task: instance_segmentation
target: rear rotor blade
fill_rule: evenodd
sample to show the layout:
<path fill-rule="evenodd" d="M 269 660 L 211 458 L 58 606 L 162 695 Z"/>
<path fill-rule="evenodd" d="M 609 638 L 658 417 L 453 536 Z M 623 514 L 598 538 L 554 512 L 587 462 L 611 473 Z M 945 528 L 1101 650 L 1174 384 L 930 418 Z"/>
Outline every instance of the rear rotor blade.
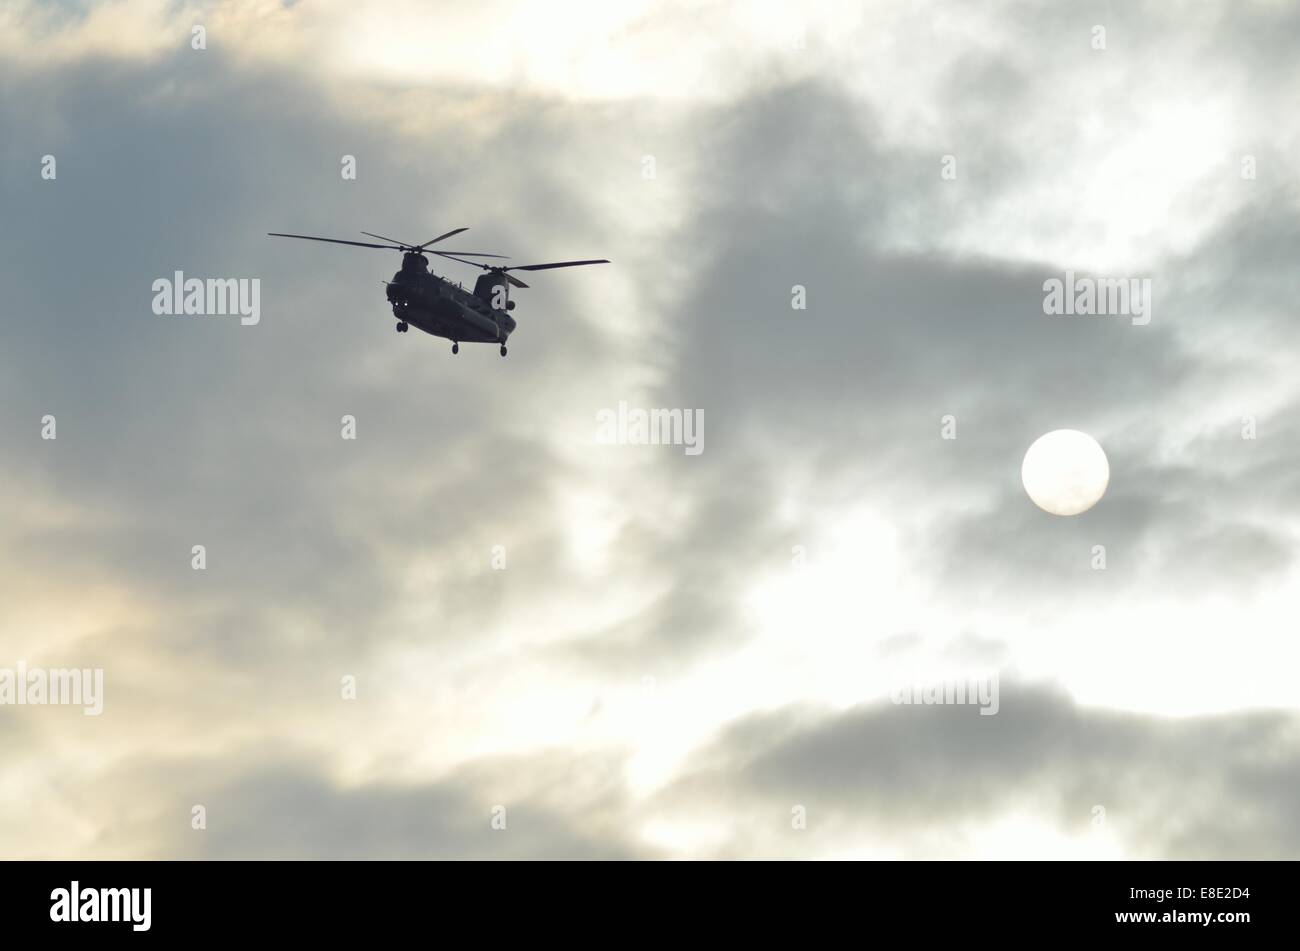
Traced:
<path fill-rule="evenodd" d="M 404 250 L 401 245 L 388 245 L 358 242 L 339 239 L 332 239 L 320 237 L 281 233 L 268 233 L 269 236 L 278 236 L 331 243 L 371 248 Z"/>
<path fill-rule="evenodd" d="M 600 259 L 596 260 L 584 260 L 560 262 L 548 263 L 520 266 L 513 266 L 508 270 L 520 270 L 533 271 L 575 266 L 610 263 L 607 259 Z"/>
<path fill-rule="evenodd" d="M 528 288 L 529 285 L 507 273 L 510 268 L 501 267 L 463 259 L 454 255 L 457 253 L 449 252 L 431 251 L 430 253 L 441 256 L 467 264 L 477 266 L 487 271 L 498 274 L 509 283 L 520 288 Z"/>

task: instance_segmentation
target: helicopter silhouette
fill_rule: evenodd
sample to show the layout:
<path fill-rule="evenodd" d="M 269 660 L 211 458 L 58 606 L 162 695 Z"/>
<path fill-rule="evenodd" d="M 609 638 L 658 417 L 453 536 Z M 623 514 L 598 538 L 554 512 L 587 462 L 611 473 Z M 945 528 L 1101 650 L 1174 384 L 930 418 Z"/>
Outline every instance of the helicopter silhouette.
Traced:
<path fill-rule="evenodd" d="M 459 353 L 459 342 L 499 343 L 502 358 L 507 354 L 506 340 L 518 325 L 510 313 L 516 306 L 509 298 L 509 287 L 528 288 L 527 284 L 507 272 L 514 271 L 537 271 L 557 268 L 609 263 L 606 259 L 569 261 L 527 265 L 504 266 L 465 260 L 472 257 L 509 259 L 503 255 L 479 252 L 439 251 L 430 246 L 469 229 L 458 228 L 436 237 L 418 246 L 364 231 L 363 235 L 392 243 L 380 244 L 284 233 L 271 233 L 267 235 L 370 248 L 399 250 L 403 253 L 401 269 L 385 284 L 387 297 L 398 320 L 396 331 L 405 333 L 411 325 L 429 334 L 452 340 L 452 354 Z M 472 292 L 429 271 L 428 253 L 482 268 L 486 272 L 479 277 Z"/>

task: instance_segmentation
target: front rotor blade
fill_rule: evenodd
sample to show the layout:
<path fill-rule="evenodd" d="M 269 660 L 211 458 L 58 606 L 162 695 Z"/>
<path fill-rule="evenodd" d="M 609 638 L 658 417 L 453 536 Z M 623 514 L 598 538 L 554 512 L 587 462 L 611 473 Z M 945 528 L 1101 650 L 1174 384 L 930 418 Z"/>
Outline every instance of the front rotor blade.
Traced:
<path fill-rule="evenodd" d="M 358 242 L 339 239 L 332 239 L 320 237 L 281 233 L 268 233 L 269 236 L 278 236 L 317 241 L 329 243 L 334 243 L 370 248 L 403 250 L 402 246 L 394 245 L 386 245 Z"/>
<path fill-rule="evenodd" d="M 519 288 L 527 288 L 530 286 L 509 274 L 504 274 L 504 276 L 509 283 Z"/>
<path fill-rule="evenodd" d="M 490 265 L 484 264 L 480 262 L 468 260 L 455 256 L 455 253 L 438 251 L 430 249 L 428 253 L 444 257 L 464 263 L 486 269 L 491 269 Z"/>
<path fill-rule="evenodd" d="M 509 270 L 522 270 L 533 271 L 565 267 L 597 264 L 610 263 L 607 259 L 600 259 L 598 260 L 584 260 L 561 262 L 539 264 L 522 266 L 512 266 Z"/>
<path fill-rule="evenodd" d="M 446 238 L 460 233 L 469 229 L 463 226 L 462 228 L 455 229 L 428 241 L 418 247 L 421 249 L 425 248 Z"/>
<path fill-rule="evenodd" d="M 431 250 L 429 253 L 449 255 L 458 255 L 470 257 L 486 257 L 493 258 L 508 259 L 509 256 L 497 254 L 480 252 L 446 251 L 435 251 Z"/>
<path fill-rule="evenodd" d="M 362 231 L 361 233 L 368 236 L 386 241 L 390 241 L 402 247 L 411 247 L 407 243 L 369 232 Z"/>

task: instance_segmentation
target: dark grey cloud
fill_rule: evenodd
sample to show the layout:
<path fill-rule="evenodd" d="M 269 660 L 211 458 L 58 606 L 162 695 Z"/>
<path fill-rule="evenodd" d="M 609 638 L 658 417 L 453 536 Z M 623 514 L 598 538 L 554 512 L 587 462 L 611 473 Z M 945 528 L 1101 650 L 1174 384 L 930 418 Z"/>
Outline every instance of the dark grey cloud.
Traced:
<path fill-rule="evenodd" d="M 610 354 L 607 343 L 583 320 L 564 281 L 536 281 L 537 309 L 521 299 L 521 329 L 508 365 L 485 347 L 452 360 L 440 341 L 397 337 L 378 282 L 396 269 L 397 256 L 270 240 L 264 231 L 287 230 L 346 236 L 363 227 L 419 237 L 474 209 L 460 194 L 493 191 L 518 207 L 473 221 L 469 241 L 541 258 L 580 246 L 602 250 L 609 228 L 588 228 L 583 196 L 557 175 L 566 155 L 548 158 L 538 141 L 563 129 L 575 149 L 598 149 L 624 118 L 612 114 L 600 129 L 574 107 L 501 101 L 492 107 L 501 132 L 482 141 L 461 135 L 453 120 L 437 126 L 437 94 L 407 98 L 435 124 L 429 141 L 455 140 L 456 149 L 411 146 L 394 127 L 336 110 L 316 86 L 284 73 L 241 72 L 214 50 L 202 57 L 183 54 L 148 67 L 84 63 L 60 75 L 10 76 L 7 204 L 13 219 L 39 222 L 38 229 L 5 229 L 7 411 L 0 430 L 12 478 L 113 517 L 21 539 L 28 558 L 46 569 L 120 581 L 182 604 L 272 604 L 311 614 L 347 641 L 400 594 L 402 558 L 430 550 L 463 553 L 463 568 L 443 566 L 450 613 L 482 593 L 489 544 L 519 541 L 521 553 L 553 547 L 552 481 L 564 478 L 552 453 L 554 412 L 543 392 L 572 414 L 571 400 L 546 380 L 575 377 Z M 262 323 L 247 329 L 220 320 L 159 318 L 150 313 L 151 281 L 176 269 L 193 276 L 256 276 L 262 279 Z M 37 175 L 45 125 L 78 132 L 48 147 L 60 161 L 56 182 Z M 200 585 L 189 565 L 190 547 L 199 542 L 209 550 L 209 568 Z M 58 418 L 58 442 L 39 440 L 39 419 L 48 412 Z M 357 182 L 339 177 L 341 155 L 358 155 Z M 358 418 L 358 440 L 339 439 L 342 415 Z M 22 89 L 43 104 L 33 115 Z"/>
<path fill-rule="evenodd" d="M 1284 792 L 1300 775 L 1300 751 L 1294 714 L 1266 711 L 1174 719 L 1081 707 L 1057 690 L 1027 683 L 1002 681 L 998 714 L 984 717 L 975 706 L 910 706 L 881 701 L 838 713 L 793 708 L 752 716 L 730 727 L 713 745 L 703 748 L 657 805 L 665 811 L 715 815 L 734 835 L 725 851 L 745 854 L 749 840 L 794 854 L 867 836 L 894 847 L 913 848 L 930 835 L 958 844 L 967 824 L 994 820 L 1015 806 L 1040 817 L 1064 835 L 1085 837 L 1093 827 L 1094 805 L 1103 806 L 1107 822 L 1134 851 L 1134 858 L 1296 858 L 1300 853 L 1297 802 Z M 772 830 L 788 829 L 791 804 L 804 804 L 809 812 L 808 830 L 777 837 Z"/>
<path fill-rule="evenodd" d="M 88 815 L 114 817 L 101 826 L 93 847 L 99 857 L 142 851 L 148 858 L 227 859 L 615 859 L 650 857 L 655 853 L 632 841 L 626 822 L 627 800 L 615 760 L 596 757 L 580 758 L 557 751 L 476 761 L 431 782 L 409 782 L 390 778 L 347 784 L 322 773 L 313 758 L 300 751 L 263 749 L 243 764 L 197 758 L 144 758 L 130 763 L 130 770 L 99 776 L 93 796 L 78 790 L 69 798 Z M 161 793 L 141 802 L 137 791 L 140 780 Z M 195 806 L 202 806 L 206 828 L 194 829 Z M 504 828 L 493 828 L 493 819 L 504 816 Z"/>
<path fill-rule="evenodd" d="M 889 250 L 889 230 L 904 214 L 938 208 L 943 188 L 934 154 L 883 146 L 852 100 L 832 87 L 802 83 L 728 105 L 726 122 L 709 123 L 699 211 L 681 233 L 707 236 L 695 280 L 683 288 L 679 323 L 690 339 L 663 390 L 665 402 L 698 402 L 713 418 L 711 466 L 728 465 L 736 443 L 761 448 L 775 460 L 804 459 L 823 476 L 827 506 L 851 501 L 836 493 L 853 484 L 859 496 L 918 508 L 974 490 L 986 499 L 930 526 L 928 537 L 909 540 L 947 584 L 1003 587 L 1008 596 L 1059 595 L 1063 584 L 1095 593 L 1102 584 L 1235 585 L 1274 576 L 1290 563 L 1295 539 L 1274 521 L 1286 498 L 1241 499 L 1240 488 L 1253 446 L 1240 438 L 1240 417 L 1221 404 L 1224 397 L 1258 378 L 1274 333 L 1289 337 L 1287 311 L 1300 289 L 1293 269 L 1282 266 L 1300 217 L 1263 199 L 1278 188 L 1260 182 L 1261 199 L 1211 233 L 1191 255 L 1155 267 L 1156 318 L 1148 327 L 1121 320 L 1048 318 L 1042 311 L 1044 279 L 1062 274 L 1070 262 L 999 260 L 993 234 L 985 257 Z M 1068 521 L 1047 516 L 1026 504 L 1018 473 L 1023 452 L 1038 435 L 1056 427 L 1097 431 L 1111 456 L 1112 486 L 1098 509 Z M 1212 430 L 1185 462 L 1165 462 L 1157 451 L 1169 431 L 1190 418 Z M 1245 283 L 1245 323 L 1232 352 L 1200 342 L 1222 333 L 1224 296 Z M 1088 580 L 1091 547 L 1103 543 L 1120 571 Z M 1016 188 L 1015 170 L 981 187 L 994 194 Z M 957 440 L 939 440 L 940 418 L 949 413 L 957 418 Z M 791 286 L 807 287 L 808 310 L 791 310 Z M 755 478 L 747 460 L 732 463 L 732 481 Z M 1226 241 L 1234 249 L 1226 262 L 1217 256 Z"/>

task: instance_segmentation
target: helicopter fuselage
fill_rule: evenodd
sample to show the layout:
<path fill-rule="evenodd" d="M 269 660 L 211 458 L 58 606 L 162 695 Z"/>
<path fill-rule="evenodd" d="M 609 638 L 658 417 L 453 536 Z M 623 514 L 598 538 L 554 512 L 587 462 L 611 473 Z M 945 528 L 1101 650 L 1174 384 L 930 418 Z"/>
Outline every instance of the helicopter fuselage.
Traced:
<path fill-rule="evenodd" d="M 458 342 L 504 343 L 517 325 L 508 312 L 514 305 L 508 299 L 508 282 L 489 272 L 480 277 L 474 292 L 427 271 L 427 259 L 420 255 L 406 254 L 401 268 L 387 285 L 387 296 L 399 325 L 407 324 L 432 335 Z"/>

